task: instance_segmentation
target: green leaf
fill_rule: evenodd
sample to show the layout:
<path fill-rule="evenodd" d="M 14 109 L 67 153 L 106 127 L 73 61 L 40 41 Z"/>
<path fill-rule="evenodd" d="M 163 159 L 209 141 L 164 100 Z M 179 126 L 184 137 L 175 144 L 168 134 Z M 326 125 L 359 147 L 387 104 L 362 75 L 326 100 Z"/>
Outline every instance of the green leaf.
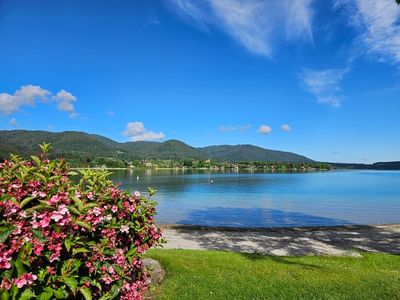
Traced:
<path fill-rule="evenodd" d="M 75 196 L 73 196 L 71 197 L 74 202 L 77 206 L 80 211 L 83 209 L 83 204 L 82 200 Z"/>
<path fill-rule="evenodd" d="M 40 144 L 39 146 L 43 153 L 48 153 L 51 149 L 52 148 L 50 143 L 42 143 L 44 144 Z"/>
<path fill-rule="evenodd" d="M 19 300 L 28 300 L 32 298 L 34 298 L 37 296 L 32 292 L 33 291 L 29 289 L 25 289 L 19 298 Z"/>
<path fill-rule="evenodd" d="M 8 300 L 10 295 L 9 296 L 9 292 L 6 290 L 0 290 L 0 300 Z"/>
<path fill-rule="evenodd" d="M 92 226 L 88 223 L 84 221 L 80 221 L 79 220 L 75 221 L 75 224 L 89 230 L 90 231 L 92 230 Z"/>
<path fill-rule="evenodd" d="M 78 281 L 73 277 L 67 277 L 69 278 L 64 278 L 64 282 L 71 290 L 74 296 L 76 295 L 78 285 Z"/>
<path fill-rule="evenodd" d="M 31 196 L 33 197 L 28 197 L 23 200 L 20 204 L 20 208 L 22 208 L 36 198 L 38 197 L 36 196 Z"/>
<path fill-rule="evenodd" d="M 22 276 L 25 273 L 27 273 L 25 267 L 24 269 L 23 263 L 20 257 L 19 255 L 15 262 L 15 267 L 16 265 L 18 277 Z"/>
<path fill-rule="evenodd" d="M 119 291 L 120 292 L 118 287 L 115 283 L 115 285 L 113 285 L 109 292 L 101 297 L 101 298 L 98 299 L 100 300 L 110 300 L 115 298 L 119 295 Z"/>
<path fill-rule="evenodd" d="M 4 243 L 7 239 L 10 234 L 14 231 L 15 227 L 13 226 L 3 226 L 1 227 L 0 228 L 0 243 Z"/>
<path fill-rule="evenodd" d="M 54 295 L 57 300 L 58 299 L 64 299 L 68 298 L 68 293 L 64 290 L 60 288 L 58 289 L 54 292 Z"/>
<path fill-rule="evenodd" d="M 84 296 L 85 300 L 92 300 L 92 294 L 90 289 L 86 288 L 80 288 L 79 290 L 83 296 Z"/>
<path fill-rule="evenodd" d="M 38 295 L 37 300 L 48 300 L 52 298 L 53 294 L 53 289 L 52 289 L 48 287 L 47 288 L 46 287 L 42 293 Z"/>
<path fill-rule="evenodd" d="M 74 214 L 80 216 L 82 214 L 78 209 L 71 205 L 71 206 L 68 207 L 69 210 Z"/>
<path fill-rule="evenodd" d="M 66 248 L 67 252 L 69 252 L 71 248 L 71 241 L 68 237 L 66 240 L 65 238 L 64 244 Z"/>
<path fill-rule="evenodd" d="M 13 300 L 18 299 L 16 298 L 19 292 L 19 290 L 17 286 L 16 285 L 12 285 L 10 292 L 11 291 L 12 298 Z"/>
<path fill-rule="evenodd" d="M 40 178 L 42 182 L 43 181 L 44 183 L 48 183 L 46 182 L 48 181 L 46 177 L 40 173 L 36 172 L 34 172 L 34 175 Z"/>
<path fill-rule="evenodd" d="M 148 190 L 150 197 L 154 195 L 157 191 L 158 190 L 153 189 L 149 187 L 148 186 Z"/>
<path fill-rule="evenodd" d="M 73 248 L 72 254 L 73 256 L 79 253 L 88 252 L 89 252 L 91 251 L 85 248 L 75 248 L 74 250 Z"/>
<path fill-rule="evenodd" d="M 38 167 L 39 165 L 40 167 L 41 163 L 40 159 L 36 156 L 31 156 L 31 159 L 35 162 Z"/>

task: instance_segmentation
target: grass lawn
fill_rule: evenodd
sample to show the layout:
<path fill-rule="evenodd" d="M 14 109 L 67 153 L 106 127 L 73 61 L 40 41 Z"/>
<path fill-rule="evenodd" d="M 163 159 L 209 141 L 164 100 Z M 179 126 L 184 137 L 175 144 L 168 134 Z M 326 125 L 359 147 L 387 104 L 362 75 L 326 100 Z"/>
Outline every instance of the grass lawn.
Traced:
<path fill-rule="evenodd" d="M 217 251 L 174 250 L 157 249 L 149 251 L 147 255 L 161 262 L 167 273 L 165 281 L 155 292 L 158 299 L 400 299 L 400 256 L 383 254 L 363 254 L 363 258 L 337 257 L 276 257 Z"/>

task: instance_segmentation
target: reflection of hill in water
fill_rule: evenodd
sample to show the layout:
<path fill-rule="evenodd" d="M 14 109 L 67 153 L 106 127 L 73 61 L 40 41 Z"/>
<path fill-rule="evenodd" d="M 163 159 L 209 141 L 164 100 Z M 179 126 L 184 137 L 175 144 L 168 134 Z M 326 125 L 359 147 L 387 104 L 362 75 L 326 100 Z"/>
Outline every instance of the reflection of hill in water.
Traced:
<path fill-rule="evenodd" d="M 313 226 L 330 226 L 351 224 L 351 222 L 344 220 L 323 217 L 306 214 L 298 212 L 291 212 L 274 209 L 252 208 L 235 208 L 214 207 L 191 211 L 186 219 L 180 220 L 177 224 L 210 226 L 225 227 L 282 227 Z"/>

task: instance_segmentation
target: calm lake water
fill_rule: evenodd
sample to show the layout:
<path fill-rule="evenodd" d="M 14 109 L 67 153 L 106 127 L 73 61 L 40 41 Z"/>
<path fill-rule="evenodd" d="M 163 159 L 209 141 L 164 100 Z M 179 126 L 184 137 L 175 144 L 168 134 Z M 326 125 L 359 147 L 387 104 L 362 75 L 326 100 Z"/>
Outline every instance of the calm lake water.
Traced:
<path fill-rule="evenodd" d="M 159 192 L 154 196 L 158 203 L 157 209 L 158 213 L 157 220 L 159 224 L 184 224 L 218 226 L 265 227 L 277 227 L 355 224 L 400 223 L 400 172 L 394 171 L 338 171 L 311 173 L 260 174 L 256 173 L 223 173 L 203 171 L 163 170 L 124 170 L 114 172 L 111 179 L 122 184 L 123 189 L 145 192 L 150 187 L 156 188 Z"/>

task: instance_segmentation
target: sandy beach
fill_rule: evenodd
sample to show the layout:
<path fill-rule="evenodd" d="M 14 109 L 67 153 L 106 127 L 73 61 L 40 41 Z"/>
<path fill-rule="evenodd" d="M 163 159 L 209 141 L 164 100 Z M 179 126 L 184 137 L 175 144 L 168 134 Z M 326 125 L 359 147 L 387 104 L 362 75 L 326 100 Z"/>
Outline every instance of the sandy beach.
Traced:
<path fill-rule="evenodd" d="M 288 256 L 319 255 L 350 256 L 362 257 L 361 251 L 400 254 L 400 224 L 392 224 L 390 225 L 358 225 L 331 227 L 310 227 L 288 228 L 229 228 L 173 225 L 166 225 L 162 226 L 165 238 L 167 242 L 163 247 L 168 249 L 223 250 L 250 253 L 258 253 L 267 255 Z"/>

